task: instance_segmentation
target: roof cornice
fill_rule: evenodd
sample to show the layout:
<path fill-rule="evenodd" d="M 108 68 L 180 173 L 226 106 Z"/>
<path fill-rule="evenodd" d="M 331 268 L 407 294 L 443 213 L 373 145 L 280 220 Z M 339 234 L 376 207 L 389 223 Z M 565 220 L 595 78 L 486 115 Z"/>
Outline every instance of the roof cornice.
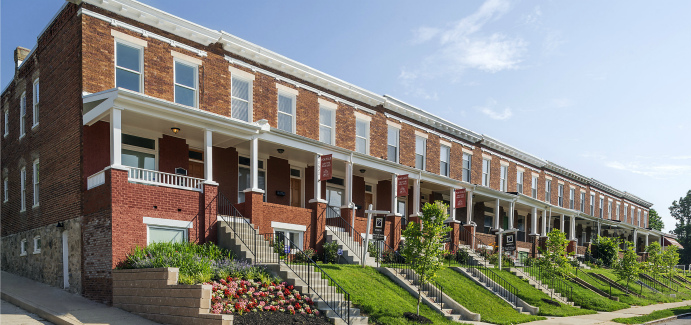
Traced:
<path fill-rule="evenodd" d="M 505 154 L 516 158 L 522 160 L 539 168 L 544 166 L 548 163 L 545 160 L 509 145 L 504 143 L 489 136 L 482 134 L 482 144 L 489 148 L 493 149 Z"/>
<path fill-rule="evenodd" d="M 588 184 L 590 179 L 580 174 L 561 166 L 554 163 L 548 160 L 544 167 L 555 172 L 564 176 L 583 183 L 584 186 Z"/>

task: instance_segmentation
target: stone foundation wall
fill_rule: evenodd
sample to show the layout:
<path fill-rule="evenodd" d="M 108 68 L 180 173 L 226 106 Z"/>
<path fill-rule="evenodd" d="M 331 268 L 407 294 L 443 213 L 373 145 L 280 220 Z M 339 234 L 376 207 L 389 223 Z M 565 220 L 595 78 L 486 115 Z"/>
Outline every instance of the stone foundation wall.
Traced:
<path fill-rule="evenodd" d="M 74 293 L 82 293 L 81 257 L 82 253 L 81 235 L 82 217 L 63 221 L 64 228 L 58 228 L 56 223 L 2 237 L 1 242 L 2 251 L 1 256 L 2 270 L 15 274 L 59 288 L 64 288 L 63 271 L 63 254 L 62 233 L 67 230 L 69 286 L 68 291 Z M 34 239 L 37 235 L 41 237 L 40 253 L 35 254 Z M 26 239 L 26 255 L 21 254 L 21 241 Z"/>

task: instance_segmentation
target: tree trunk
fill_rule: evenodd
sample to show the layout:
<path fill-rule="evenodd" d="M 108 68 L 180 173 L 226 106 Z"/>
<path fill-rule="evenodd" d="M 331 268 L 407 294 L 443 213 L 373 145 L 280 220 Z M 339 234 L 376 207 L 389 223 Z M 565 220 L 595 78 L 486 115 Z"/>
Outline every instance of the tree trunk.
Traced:
<path fill-rule="evenodd" d="M 417 314 L 418 316 L 420 315 L 420 311 L 421 295 L 421 285 L 419 285 L 418 288 L 418 293 L 417 310 Z"/>

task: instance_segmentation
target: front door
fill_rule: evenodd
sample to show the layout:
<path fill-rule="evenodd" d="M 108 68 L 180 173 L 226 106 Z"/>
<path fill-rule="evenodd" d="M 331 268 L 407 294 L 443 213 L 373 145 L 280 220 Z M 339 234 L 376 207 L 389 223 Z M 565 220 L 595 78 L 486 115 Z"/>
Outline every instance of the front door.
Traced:
<path fill-rule="evenodd" d="M 366 210 L 369 209 L 370 205 L 374 206 L 373 205 L 373 194 L 371 193 L 365 193 L 365 205 L 364 209 Z"/>
<path fill-rule="evenodd" d="M 189 165 L 188 176 L 196 178 L 200 178 L 203 179 L 204 177 L 204 164 L 199 162 L 191 161 L 189 161 Z"/>
<path fill-rule="evenodd" d="M 291 206 L 296 207 L 301 207 L 301 179 L 295 178 L 291 178 L 291 183 L 290 187 L 291 191 L 290 193 Z"/>

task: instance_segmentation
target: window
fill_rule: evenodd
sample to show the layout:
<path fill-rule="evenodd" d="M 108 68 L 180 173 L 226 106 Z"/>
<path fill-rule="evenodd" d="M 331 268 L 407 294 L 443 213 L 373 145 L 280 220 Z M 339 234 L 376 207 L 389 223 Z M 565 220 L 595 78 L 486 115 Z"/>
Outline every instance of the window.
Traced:
<path fill-rule="evenodd" d="M 369 154 L 369 122 L 364 120 L 356 119 L 356 130 L 355 151 L 364 154 Z"/>
<path fill-rule="evenodd" d="M 9 110 L 5 110 L 4 113 L 4 137 L 7 137 L 9 134 Z"/>
<path fill-rule="evenodd" d="M 564 185 L 562 184 L 558 184 L 558 206 L 563 207 L 564 207 L 563 203 L 564 191 Z"/>
<path fill-rule="evenodd" d="M 595 216 L 594 211 L 595 194 L 591 194 L 590 199 L 590 214 L 591 216 Z"/>
<path fill-rule="evenodd" d="M 328 144 L 335 144 L 335 111 L 329 108 L 323 107 L 325 106 L 320 106 L 320 141 L 324 142 Z"/>
<path fill-rule="evenodd" d="M 517 174 L 517 192 L 519 193 L 523 193 L 523 186 L 524 182 L 523 180 L 524 176 L 524 172 L 522 171 L 518 171 Z"/>
<path fill-rule="evenodd" d="M 612 203 L 610 200 L 608 203 L 608 219 L 612 220 Z"/>
<path fill-rule="evenodd" d="M 150 226 L 147 226 L 148 230 L 148 243 L 150 244 L 156 242 L 174 242 L 181 243 L 187 241 L 187 228 L 168 227 L 148 225 Z"/>
<path fill-rule="evenodd" d="M 576 189 L 572 188 L 570 190 L 570 203 L 569 207 L 570 209 L 574 209 L 575 205 L 575 190 Z"/>
<path fill-rule="evenodd" d="M 5 178 L 3 181 L 3 196 L 4 194 L 3 202 L 7 202 L 9 200 L 8 185 L 8 178 Z"/>
<path fill-rule="evenodd" d="M 505 192 L 508 190 L 507 187 L 507 182 L 508 166 L 501 166 L 500 169 L 500 191 Z"/>
<path fill-rule="evenodd" d="M 33 254 L 39 254 L 41 251 L 41 237 L 39 236 L 35 236 L 33 242 Z"/>
<path fill-rule="evenodd" d="M 240 120 L 247 122 L 252 122 L 250 119 L 252 110 L 251 91 L 251 81 L 240 78 L 234 75 L 231 79 L 231 117 Z"/>
<path fill-rule="evenodd" d="M 151 170 L 157 170 L 156 159 L 157 158 L 156 154 L 157 152 L 156 148 L 157 144 L 156 140 L 136 136 L 122 133 L 122 152 L 121 156 L 123 166 L 126 166 Z M 130 169 L 131 176 L 137 171 Z"/>
<path fill-rule="evenodd" d="M 238 203 L 242 203 L 245 202 L 245 195 L 244 190 L 252 187 L 251 180 L 250 163 L 250 159 L 246 157 L 239 156 L 239 166 L 238 173 L 239 177 L 238 182 Z M 256 187 L 265 191 L 266 192 L 266 173 L 264 167 L 264 160 L 258 160 L 258 183 L 259 183 Z M 266 193 L 265 193 L 263 198 L 266 202 Z"/>
<path fill-rule="evenodd" d="M 142 47 L 132 45 L 117 41 L 116 44 L 116 70 L 115 77 L 116 87 L 130 90 L 138 92 L 143 92 L 143 73 L 142 75 L 143 65 Z"/>
<path fill-rule="evenodd" d="M 623 221 L 626 222 L 627 222 L 627 217 L 628 207 L 625 203 L 623 211 Z"/>
<path fill-rule="evenodd" d="M 197 107 L 197 76 L 198 66 L 175 60 L 174 68 L 175 80 L 175 102 L 186 106 Z"/>
<path fill-rule="evenodd" d="M 21 96 L 20 103 L 20 139 L 25 136 L 25 132 L 26 114 L 26 95 L 24 92 Z"/>
<path fill-rule="evenodd" d="M 20 202 L 21 207 L 20 211 L 25 211 L 26 209 L 26 183 L 25 185 L 26 177 L 26 168 L 22 168 L 20 174 L 21 196 L 21 204 Z"/>
<path fill-rule="evenodd" d="M 416 136 L 415 160 L 415 167 L 418 169 L 424 170 L 425 168 L 426 156 L 426 139 L 422 137 Z"/>
<path fill-rule="evenodd" d="M 440 152 L 440 175 L 449 177 L 450 167 L 450 147 L 443 145 L 441 145 Z"/>
<path fill-rule="evenodd" d="M 22 239 L 20 243 L 20 256 L 26 256 L 27 254 L 26 248 L 27 242 L 27 240 L 26 239 Z"/>
<path fill-rule="evenodd" d="M 39 204 L 39 162 L 37 159 L 33 164 L 33 206 L 38 206 Z"/>
<path fill-rule="evenodd" d="M 388 143 L 387 160 L 394 162 L 398 162 L 398 157 L 399 135 L 400 129 L 390 126 L 388 128 Z"/>
<path fill-rule="evenodd" d="M 551 180 L 546 180 L 545 191 L 545 201 L 550 204 L 551 204 Z"/>
<path fill-rule="evenodd" d="M 648 212 L 644 212 L 644 216 L 643 220 L 644 224 L 644 228 L 647 228 L 648 226 Z"/>
<path fill-rule="evenodd" d="M 602 218 L 603 218 L 604 201 L 604 198 L 600 198 L 599 209 L 599 217 Z"/>
<path fill-rule="evenodd" d="M 279 92 L 278 99 L 278 129 L 288 132 L 295 133 L 295 113 L 296 97 L 293 95 L 287 95 Z"/>
<path fill-rule="evenodd" d="M 489 187 L 490 179 L 490 160 L 484 159 L 483 158 L 482 175 L 482 185 L 485 186 Z"/>
<path fill-rule="evenodd" d="M 462 181 L 464 181 L 470 183 L 471 181 L 471 155 L 464 152 L 463 156 L 462 177 Z"/>
<path fill-rule="evenodd" d="M 617 202 L 616 207 L 616 219 L 619 220 L 620 220 L 620 204 L 621 203 Z"/>
<path fill-rule="evenodd" d="M 282 241 L 284 242 L 284 246 L 291 246 L 291 253 L 296 247 L 301 250 L 303 246 L 303 236 L 304 232 L 292 230 L 280 229 L 274 228 L 274 232 L 276 237 L 276 241 L 280 243 Z M 280 249 L 283 251 L 285 248 Z"/>
<path fill-rule="evenodd" d="M 531 197 L 537 199 L 538 185 L 538 178 L 537 176 L 533 176 L 532 178 L 531 189 Z"/>
<path fill-rule="evenodd" d="M 33 114 L 32 112 L 33 120 L 33 124 L 32 128 L 37 126 L 39 122 L 39 81 L 38 79 L 34 82 L 33 87 Z"/>
<path fill-rule="evenodd" d="M 637 224 L 640 228 L 641 220 L 641 211 L 639 208 L 637 211 Z"/>
<path fill-rule="evenodd" d="M 580 195 L 580 211 L 584 212 L 585 214 L 585 192 L 581 192 Z"/>

